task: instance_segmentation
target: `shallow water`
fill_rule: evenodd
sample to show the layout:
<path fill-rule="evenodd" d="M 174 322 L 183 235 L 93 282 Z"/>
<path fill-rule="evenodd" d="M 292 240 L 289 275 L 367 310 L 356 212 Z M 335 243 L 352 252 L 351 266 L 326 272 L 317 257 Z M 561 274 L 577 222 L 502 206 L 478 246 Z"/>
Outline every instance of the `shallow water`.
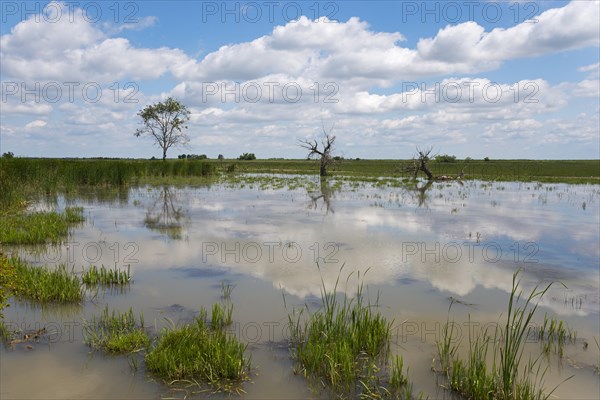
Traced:
<path fill-rule="evenodd" d="M 291 398 L 326 397 L 295 375 L 286 345 L 288 313 L 296 306 L 318 307 L 322 281 L 331 290 L 340 275 L 339 290 L 355 291 L 359 280 L 367 285 L 373 301 L 379 292 L 380 311 L 395 321 L 393 351 L 403 355 L 417 394 L 421 389 L 432 398 L 451 398 L 438 385 L 431 367 L 442 325 L 446 320 L 451 298 L 461 300 L 453 306 L 452 315 L 466 335 L 469 326 L 483 326 L 503 320 L 514 271 L 520 269 L 525 294 L 541 281 L 558 281 L 541 301 L 536 322 L 546 313 L 567 321 L 578 333 L 578 342 L 565 348 L 563 360 L 551 355 L 546 380 L 548 389 L 571 375 L 575 376 L 553 392 L 559 398 L 596 398 L 600 390 L 598 375 L 594 370 L 600 356 L 593 339 L 599 337 L 600 186 L 477 181 L 437 183 L 423 190 L 409 190 L 389 181 L 367 183 L 351 180 L 329 180 L 324 186 L 312 177 L 247 175 L 232 181 L 194 187 L 142 187 L 107 195 L 94 192 L 59 198 L 56 207 L 79 204 L 85 208 L 86 223 L 74 229 L 66 245 L 50 249 L 28 248 L 11 249 L 32 261 L 53 265 L 63 261 L 78 268 L 92 264 L 131 268 L 134 283 L 121 293 L 100 292 L 80 307 L 34 307 L 21 303 L 7 308 L 5 320 L 24 330 L 45 327 L 54 334 L 29 349 L 24 346 L 1 349 L 1 398 L 130 398 L 183 397 L 190 392 L 171 390 L 145 373 L 140 359 L 137 371 L 131 369 L 129 357 L 106 357 L 99 353 L 91 355 L 81 341 L 81 322 L 106 306 L 141 311 L 155 332 L 170 320 L 181 323 L 194 317 L 201 305 L 207 308 L 220 299 L 222 282 L 233 284 L 234 324 L 229 330 L 249 345 L 248 351 L 252 356 L 252 382 L 243 385 L 247 398 Z M 540 344 L 527 345 L 535 354 Z"/>

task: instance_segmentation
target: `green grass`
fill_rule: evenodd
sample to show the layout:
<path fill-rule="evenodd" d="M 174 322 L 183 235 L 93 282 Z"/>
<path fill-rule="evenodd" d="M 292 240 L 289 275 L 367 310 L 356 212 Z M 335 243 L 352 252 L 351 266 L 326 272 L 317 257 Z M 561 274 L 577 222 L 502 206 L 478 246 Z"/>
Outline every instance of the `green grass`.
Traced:
<path fill-rule="evenodd" d="M 122 354 L 129 353 L 141 350 L 149 345 L 150 340 L 144 326 L 143 314 L 137 320 L 131 308 L 126 312 L 113 311 L 109 312 L 108 305 L 98 317 L 94 317 L 89 321 L 84 321 L 83 330 L 84 343 L 95 350 L 99 349 L 110 354 Z"/>
<path fill-rule="evenodd" d="M 482 399 L 547 399 L 554 392 L 545 393 L 542 386 L 545 370 L 540 366 L 540 357 L 524 359 L 524 346 L 528 336 L 529 326 L 541 299 L 552 284 L 540 289 L 537 285 L 523 301 L 518 278 L 519 271 L 513 275 L 512 288 L 508 303 L 505 325 L 496 329 L 493 335 L 486 330 L 473 335 L 469 329 L 469 346 L 466 360 L 456 356 L 459 344 L 452 342 L 453 322 L 447 321 L 443 330 L 441 340 L 437 345 L 442 372 L 446 375 L 450 388 L 467 398 Z"/>
<path fill-rule="evenodd" d="M 381 374 L 388 364 L 391 327 L 392 323 L 379 313 L 374 311 L 378 303 L 372 304 L 369 299 L 365 300 L 362 283 L 358 284 L 356 296 L 350 298 L 346 295 L 339 299 L 336 292 L 339 282 L 339 276 L 332 291 L 328 292 L 322 279 L 321 291 L 322 307 L 308 316 L 303 315 L 306 309 L 294 310 L 293 314 L 288 316 L 291 334 L 291 343 L 292 355 L 297 363 L 296 371 L 311 379 L 319 380 L 332 391 L 335 396 L 359 396 L 365 398 L 387 397 L 393 394 L 411 397 L 412 388 L 403 370 L 403 362 L 401 357 L 393 358 L 388 378 Z"/>
<path fill-rule="evenodd" d="M 28 212 L 13 209 L 2 213 L 0 220 L 0 242 L 7 244 L 41 244 L 48 243 L 57 244 L 63 241 L 68 236 L 69 228 L 73 225 L 84 221 L 83 211 L 83 207 L 67 207 L 63 213 L 42 211 L 34 212 Z"/>
<path fill-rule="evenodd" d="M 215 303 L 212 310 L 211 325 L 211 329 L 216 330 L 221 330 L 232 324 L 232 320 L 233 304 L 229 303 L 230 304 L 223 305 Z"/>
<path fill-rule="evenodd" d="M 474 179 L 508 181 L 530 181 L 580 183 L 600 183 L 600 160 L 492 160 L 488 161 L 478 160 L 464 161 L 458 160 L 452 163 L 431 161 L 429 165 L 430 169 L 435 176 L 445 175 L 450 176 L 456 176 L 463 172 L 465 180 Z M 410 164 L 410 160 L 352 160 L 348 159 L 336 163 L 328 172 L 333 176 L 382 177 L 412 177 L 410 173 L 404 172 L 403 168 Z M 238 173 L 274 173 L 297 174 L 318 174 L 319 166 L 317 162 L 308 160 L 263 160 L 243 161 L 227 160 L 223 161 L 207 160 L 212 164 L 218 165 L 236 166 L 231 169 Z"/>
<path fill-rule="evenodd" d="M 120 270 L 115 267 L 114 269 L 108 268 L 103 265 L 99 268 L 95 265 L 83 271 L 81 279 L 84 284 L 88 286 L 110 286 L 125 285 L 131 282 L 130 270 L 128 265 L 127 270 Z"/>
<path fill-rule="evenodd" d="M 145 359 L 147 370 L 169 382 L 185 380 L 206 383 L 218 390 L 232 391 L 242 381 L 248 379 L 250 361 L 245 356 L 246 345 L 241 343 L 233 336 L 228 335 L 222 327 L 222 323 L 217 323 L 213 321 L 223 321 L 222 316 L 227 313 L 218 305 L 213 309 L 212 324 L 207 323 L 207 311 L 202 307 L 199 316 L 192 322 L 179 327 L 166 329 L 147 353 Z M 215 316 L 214 312 L 217 308 L 220 316 Z"/>
<path fill-rule="evenodd" d="M 14 257 L 7 260 L 14 268 L 16 275 L 13 293 L 17 298 L 25 298 L 38 303 L 79 303 L 83 300 L 84 296 L 79 277 L 67 269 L 66 265 L 62 264 L 55 269 L 51 269 L 47 266 L 41 267 L 28 265 L 27 263 L 19 258 Z"/>
<path fill-rule="evenodd" d="M 16 286 L 16 279 L 17 275 L 16 271 L 15 264 L 9 261 L 7 257 L 0 251 L 0 321 L 4 318 L 3 312 L 4 308 L 9 306 L 8 299 L 13 296 L 14 291 Z"/>
<path fill-rule="evenodd" d="M 408 377 L 409 366 L 404 371 L 404 362 L 402 356 L 397 355 L 392 358 L 389 381 L 389 393 L 392 397 L 397 398 L 412 399 L 412 384 Z"/>

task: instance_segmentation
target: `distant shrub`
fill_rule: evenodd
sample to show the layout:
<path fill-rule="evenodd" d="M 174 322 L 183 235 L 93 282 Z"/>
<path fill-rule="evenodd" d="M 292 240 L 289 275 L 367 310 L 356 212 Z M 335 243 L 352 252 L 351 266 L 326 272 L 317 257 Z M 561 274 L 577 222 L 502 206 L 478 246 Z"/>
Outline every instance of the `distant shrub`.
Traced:
<path fill-rule="evenodd" d="M 238 160 L 255 160 L 256 158 L 255 154 L 253 153 L 244 153 L 238 157 Z"/>
<path fill-rule="evenodd" d="M 9 159 L 15 158 L 14 157 L 14 153 L 9 151 L 10 152 L 7 152 L 2 154 L 2 158 Z"/>
<path fill-rule="evenodd" d="M 194 154 L 190 154 L 186 155 L 187 154 L 180 154 L 182 155 L 178 155 L 178 159 L 194 159 L 203 160 L 208 159 L 207 155 L 203 154 L 199 155 Z"/>
<path fill-rule="evenodd" d="M 218 155 L 218 160 L 223 160 L 224 158 L 225 157 L 221 154 Z"/>
<path fill-rule="evenodd" d="M 487 162 L 488 161 L 490 161 L 490 158 L 489 157 L 485 157 L 483 160 Z"/>
<path fill-rule="evenodd" d="M 466 162 L 469 162 L 473 160 L 471 157 L 467 157 L 463 160 Z"/>
<path fill-rule="evenodd" d="M 438 162 L 446 162 L 444 163 L 456 162 L 456 156 L 444 154 L 445 155 L 439 155 L 435 157 L 435 161 Z"/>

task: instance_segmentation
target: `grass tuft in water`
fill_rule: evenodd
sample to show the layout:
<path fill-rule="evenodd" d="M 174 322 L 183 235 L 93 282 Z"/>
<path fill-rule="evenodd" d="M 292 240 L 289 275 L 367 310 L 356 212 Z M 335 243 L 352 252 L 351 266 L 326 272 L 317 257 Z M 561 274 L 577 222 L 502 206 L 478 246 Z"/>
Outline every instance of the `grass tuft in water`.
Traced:
<path fill-rule="evenodd" d="M 187 380 L 192 381 L 198 381 L 212 385 L 216 390 L 233 391 L 235 384 L 247 379 L 250 363 L 244 354 L 247 346 L 239 342 L 236 337 L 228 335 L 223 328 L 227 318 L 227 310 L 218 304 L 213 310 L 212 323 L 208 325 L 206 309 L 201 308 L 200 315 L 192 322 L 177 328 L 166 329 L 159 338 L 156 344 L 147 352 L 145 359 L 147 370 L 170 382 Z"/>
<path fill-rule="evenodd" d="M 125 285 L 131 282 L 130 267 L 128 266 L 127 270 L 120 270 L 115 267 L 114 269 L 108 268 L 103 265 L 99 268 L 95 265 L 83 271 L 82 278 L 82 282 L 88 286 L 102 286 Z"/>
<path fill-rule="evenodd" d="M 55 269 L 51 269 L 47 266 L 40 267 L 28 265 L 26 262 L 19 258 L 14 257 L 7 260 L 15 270 L 16 275 L 13 293 L 16 297 L 27 298 L 39 303 L 78 303 L 82 301 L 84 296 L 80 281 L 78 276 L 67 270 L 66 265 L 62 264 Z"/>
<path fill-rule="evenodd" d="M 59 244 L 68 236 L 69 228 L 73 225 L 84 221 L 83 211 L 83 207 L 67 207 L 63 213 L 52 211 L 27 212 L 14 209 L 0 213 L 0 242 L 7 244 L 42 244 L 46 243 Z"/>
<path fill-rule="evenodd" d="M 327 291 L 323 279 L 321 288 L 322 308 L 303 319 L 304 309 L 300 310 L 296 317 L 288 315 L 291 333 L 292 353 L 298 364 L 297 371 L 308 377 L 320 379 L 338 395 L 352 393 L 365 397 L 373 397 L 382 396 L 390 393 L 381 382 L 381 372 L 386 365 L 388 360 L 391 323 L 378 312 L 372 310 L 378 303 L 372 304 L 363 295 L 363 285 L 359 282 L 356 296 L 350 299 L 346 294 L 340 301 L 336 294 L 340 275 L 331 292 Z M 396 358 L 392 364 L 392 374 L 390 379 L 394 381 L 392 389 L 406 386 L 407 381 L 403 375 L 401 358 Z"/>
<path fill-rule="evenodd" d="M 108 353 L 115 354 L 120 354 L 129 353 L 141 350 L 149 345 L 149 338 L 144 326 L 143 314 L 137 320 L 131 308 L 126 312 L 122 313 L 114 310 L 110 313 L 107 305 L 106 307 L 98 317 L 94 317 L 89 321 L 84 321 L 83 330 L 84 343 L 91 347 L 95 350 L 99 349 Z"/>

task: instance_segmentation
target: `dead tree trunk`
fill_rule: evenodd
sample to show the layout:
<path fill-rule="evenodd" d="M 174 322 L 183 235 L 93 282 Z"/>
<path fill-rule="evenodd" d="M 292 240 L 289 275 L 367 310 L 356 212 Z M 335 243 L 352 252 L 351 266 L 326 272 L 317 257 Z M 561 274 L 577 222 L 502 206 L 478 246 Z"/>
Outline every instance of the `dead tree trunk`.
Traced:
<path fill-rule="evenodd" d="M 304 140 L 300 140 L 300 146 L 310 151 L 307 158 L 320 157 L 320 176 L 326 176 L 328 167 L 333 161 L 332 155 L 333 147 L 334 143 L 336 139 L 336 136 L 331 135 L 331 128 L 329 133 L 326 133 L 323 126 L 323 132 L 324 136 L 321 144 L 322 146 L 322 150 L 319 149 L 319 145 L 316 139 L 312 141 Z"/>
<path fill-rule="evenodd" d="M 434 177 L 432 173 L 429 169 L 427 164 L 430 159 L 429 155 L 433 149 L 429 149 L 422 151 L 417 148 L 417 153 L 416 157 L 417 158 L 413 157 L 413 163 L 412 167 L 407 167 L 404 171 L 408 171 L 412 170 L 413 174 L 413 179 L 416 180 L 419 172 L 422 171 L 426 175 L 428 180 L 434 180 Z"/>

